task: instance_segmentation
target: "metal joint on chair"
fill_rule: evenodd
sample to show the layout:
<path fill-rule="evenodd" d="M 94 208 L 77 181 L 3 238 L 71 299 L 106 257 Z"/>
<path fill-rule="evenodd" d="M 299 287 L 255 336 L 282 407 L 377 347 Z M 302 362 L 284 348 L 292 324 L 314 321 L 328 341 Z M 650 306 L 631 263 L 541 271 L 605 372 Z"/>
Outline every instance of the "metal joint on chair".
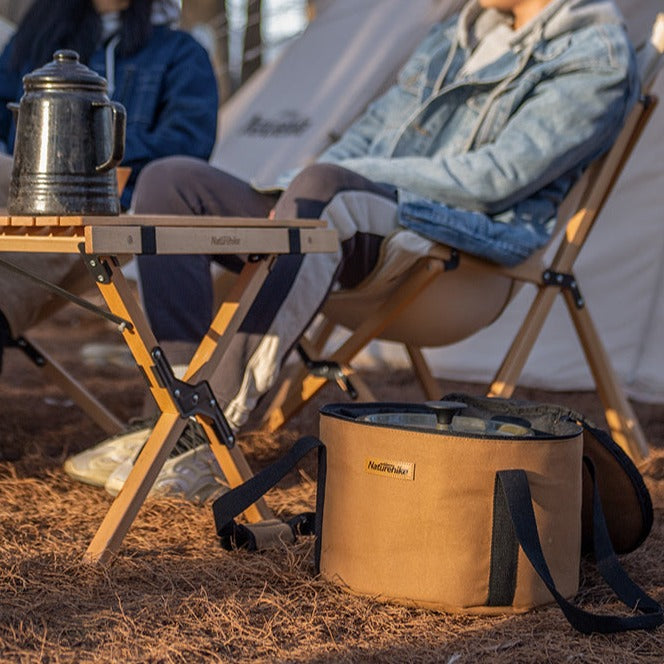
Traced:
<path fill-rule="evenodd" d="M 19 348 L 37 367 L 42 367 L 46 364 L 46 360 L 42 354 L 26 339 L 23 337 L 18 337 L 9 341 L 9 346 Z"/>
<path fill-rule="evenodd" d="M 358 398 L 358 394 L 349 377 L 343 371 L 340 365 L 336 362 L 323 360 L 315 360 L 311 359 L 302 346 L 298 344 L 296 349 L 309 373 L 314 376 L 335 381 L 343 391 L 347 393 L 351 399 L 355 400 Z"/>
<path fill-rule="evenodd" d="M 640 96 L 640 101 L 643 105 L 645 109 L 649 107 L 653 104 L 657 104 L 657 100 L 653 95 L 649 94 L 644 94 Z"/>
<path fill-rule="evenodd" d="M 444 266 L 446 271 L 454 270 L 454 269 L 458 268 L 460 260 L 459 253 L 456 249 L 452 248 L 449 259 L 443 261 Z"/>
<path fill-rule="evenodd" d="M 585 301 L 581 293 L 576 279 L 573 274 L 567 274 L 561 273 L 551 270 L 547 270 L 543 272 L 542 278 L 545 285 L 554 286 L 568 290 L 572 293 L 576 307 L 581 310 L 585 305 Z"/>
<path fill-rule="evenodd" d="M 202 381 L 193 385 L 176 378 L 161 348 L 157 347 L 150 352 L 155 363 L 154 368 L 161 385 L 168 390 L 181 416 L 187 418 L 199 415 L 206 419 L 211 425 L 222 443 L 230 449 L 235 445 L 235 437 L 207 381 Z"/>

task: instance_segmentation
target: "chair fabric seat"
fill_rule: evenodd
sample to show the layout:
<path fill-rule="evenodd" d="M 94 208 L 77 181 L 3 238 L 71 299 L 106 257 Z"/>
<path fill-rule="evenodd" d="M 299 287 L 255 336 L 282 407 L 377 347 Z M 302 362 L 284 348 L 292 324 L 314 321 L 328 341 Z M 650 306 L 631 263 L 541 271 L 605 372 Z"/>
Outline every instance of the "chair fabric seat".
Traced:
<path fill-rule="evenodd" d="M 416 298 L 412 300 L 394 321 L 383 330 L 379 338 L 419 347 L 431 347 L 450 344 L 463 339 L 494 321 L 502 312 L 517 291 L 513 278 L 497 276 L 492 266 L 466 261 L 462 255 L 457 266 L 440 273 L 434 279 Z M 335 291 L 328 299 L 322 311 L 328 319 L 351 330 L 355 329 L 369 317 L 380 316 L 412 272 L 428 260 L 443 260 L 440 253 L 446 249 L 451 257 L 451 251 L 416 235 L 410 231 L 400 231 L 388 241 L 377 266 L 365 281 L 354 289 Z M 416 252 L 424 242 L 430 245 L 424 253 Z"/>

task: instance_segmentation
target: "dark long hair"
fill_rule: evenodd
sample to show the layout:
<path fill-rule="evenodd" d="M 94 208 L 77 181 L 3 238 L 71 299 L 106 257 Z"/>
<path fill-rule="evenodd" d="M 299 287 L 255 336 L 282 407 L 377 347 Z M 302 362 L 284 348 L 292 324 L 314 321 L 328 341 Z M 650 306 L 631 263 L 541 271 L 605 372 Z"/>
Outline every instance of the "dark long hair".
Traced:
<path fill-rule="evenodd" d="M 100 17 L 95 10 L 92 0 L 35 0 L 19 25 L 15 36 L 11 61 L 12 67 L 17 71 L 26 70 L 26 65 L 31 68 L 39 67 L 51 60 L 53 54 L 56 50 L 65 48 L 77 51 L 82 62 L 87 63 L 99 44 L 102 26 Z M 139 50 L 146 44 L 152 33 L 151 16 L 152 0 L 133 0 L 128 8 L 121 13 L 120 41 L 117 47 L 118 55 L 129 55 Z"/>

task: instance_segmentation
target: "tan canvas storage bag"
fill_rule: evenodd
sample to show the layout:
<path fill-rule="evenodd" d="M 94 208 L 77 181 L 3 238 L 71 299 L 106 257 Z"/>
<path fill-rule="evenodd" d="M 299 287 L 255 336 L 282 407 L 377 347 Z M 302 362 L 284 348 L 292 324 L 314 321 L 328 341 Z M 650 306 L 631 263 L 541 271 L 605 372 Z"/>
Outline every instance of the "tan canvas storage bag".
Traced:
<path fill-rule="evenodd" d="M 506 515 L 496 504 L 500 498 L 495 472 L 515 468 L 525 469 L 528 477 L 544 553 L 559 592 L 569 598 L 578 591 L 581 544 L 582 429 L 568 420 L 555 425 L 553 435 L 524 438 L 497 433 L 484 435 L 452 434 L 421 429 L 400 429 L 346 417 L 323 409 L 319 434 L 327 449 L 327 472 L 320 567 L 322 575 L 360 593 L 400 600 L 451 611 L 486 611 L 524 610 L 552 601 L 551 595 L 501 521 Z"/>
<path fill-rule="evenodd" d="M 484 613 L 521 612 L 556 600 L 574 626 L 584 632 L 655 627 L 662 622 L 662 609 L 624 575 L 611 544 L 612 537 L 622 551 L 633 550 L 645 539 L 653 519 L 648 493 L 632 463 L 607 435 L 586 426 L 565 409 L 555 406 L 450 394 L 445 401 L 430 405 L 384 403 L 327 405 L 321 410 L 320 439 L 304 437 L 278 462 L 214 503 L 215 520 L 223 544 L 260 548 L 267 529 L 238 525 L 232 519 L 282 477 L 309 449 L 319 449 L 319 477 L 316 515 L 275 525 L 288 540 L 291 529 L 317 532 L 317 562 L 322 576 L 354 593 L 447 611 Z M 627 617 L 591 615 L 567 602 L 578 592 L 581 550 L 594 537 L 599 569 L 623 601 L 644 613 Z M 614 496 L 608 501 L 619 516 L 606 528 L 592 459 L 584 457 L 584 450 L 598 462 L 598 470 L 615 477 L 604 489 L 621 490 L 619 507 Z"/>

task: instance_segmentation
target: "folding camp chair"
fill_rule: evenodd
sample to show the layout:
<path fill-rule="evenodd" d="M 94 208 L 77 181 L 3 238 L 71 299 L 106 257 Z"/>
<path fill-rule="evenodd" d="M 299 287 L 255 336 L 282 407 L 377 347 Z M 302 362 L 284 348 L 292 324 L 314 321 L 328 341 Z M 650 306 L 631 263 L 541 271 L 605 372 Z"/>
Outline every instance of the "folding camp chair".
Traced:
<path fill-rule="evenodd" d="M 510 397 L 557 294 L 562 293 L 605 409 L 607 422 L 616 441 L 636 460 L 648 455 L 648 447 L 637 419 L 626 398 L 590 315 L 573 269 L 575 261 L 654 108 L 657 99 L 645 95 L 633 110 L 612 149 L 589 167 L 562 204 L 554 241 L 559 243 L 552 262 L 545 262 L 545 250 L 541 250 L 522 264 L 512 268 L 505 268 L 431 242 L 420 257 L 401 279 L 389 281 L 383 277 L 396 243 L 406 248 L 418 238 L 408 230 L 401 231 L 388 241 L 381 261 L 368 280 L 355 289 L 332 293 L 323 309 L 324 320 L 311 337 L 302 340 L 300 352 L 305 361 L 305 369 L 294 369 L 268 409 L 263 428 L 272 431 L 282 425 L 332 377 L 352 396 L 370 400 L 374 397 L 349 366 L 354 357 L 373 339 L 396 341 L 405 345 L 414 370 L 428 398 L 439 398 L 440 392 L 420 348 L 448 345 L 467 337 L 493 322 L 502 312 L 523 284 L 532 283 L 538 292 L 489 389 L 489 396 Z M 641 61 L 641 71 L 648 72 L 648 80 L 644 80 L 644 90 L 649 89 L 664 51 L 664 14 L 659 14 L 648 49 L 651 57 Z M 337 324 L 353 332 L 324 362 L 319 356 Z"/>

